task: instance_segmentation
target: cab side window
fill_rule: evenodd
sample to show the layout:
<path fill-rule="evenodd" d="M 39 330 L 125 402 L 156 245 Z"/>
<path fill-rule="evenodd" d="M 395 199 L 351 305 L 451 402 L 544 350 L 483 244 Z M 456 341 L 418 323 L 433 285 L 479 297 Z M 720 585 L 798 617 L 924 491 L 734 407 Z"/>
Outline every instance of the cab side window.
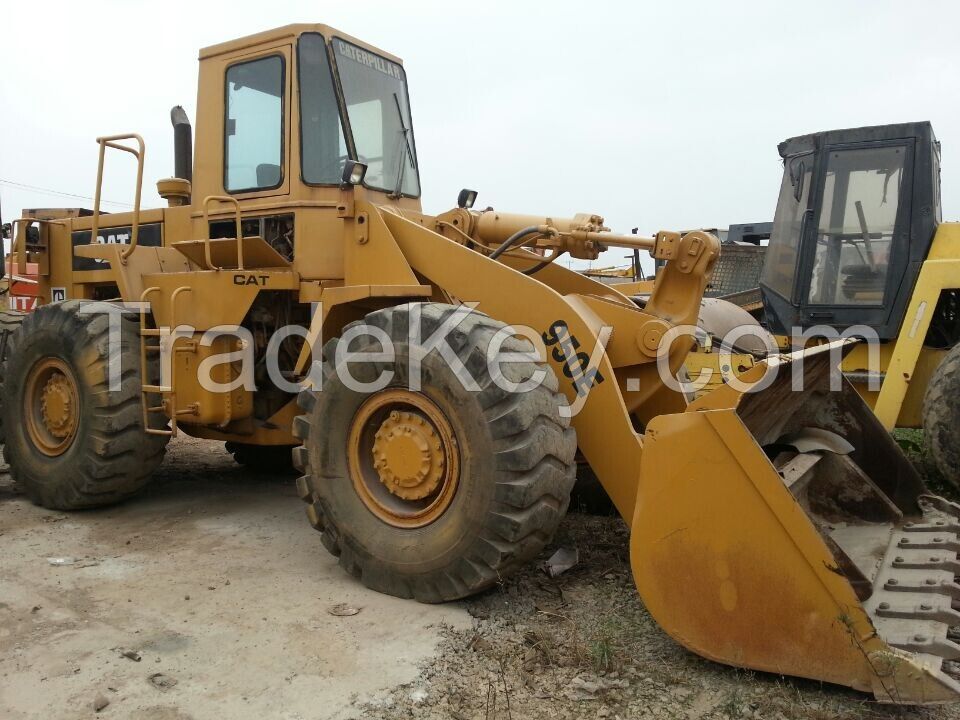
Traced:
<path fill-rule="evenodd" d="M 811 185 L 813 165 L 813 154 L 806 154 L 787 158 L 771 236 L 762 274 L 762 281 L 776 293 L 787 299 L 792 297 L 804 225 Z"/>
<path fill-rule="evenodd" d="M 224 146 L 224 187 L 230 193 L 277 188 L 283 181 L 283 114 L 284 62 L 280 56 L 271 56 L 230 66 L 226 71 Z"/>

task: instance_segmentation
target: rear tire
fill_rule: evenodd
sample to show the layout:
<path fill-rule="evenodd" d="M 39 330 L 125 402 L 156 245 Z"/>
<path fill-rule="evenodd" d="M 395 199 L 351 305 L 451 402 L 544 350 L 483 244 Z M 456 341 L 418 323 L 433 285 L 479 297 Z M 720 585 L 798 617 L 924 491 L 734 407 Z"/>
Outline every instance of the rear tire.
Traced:
<path fill-rule="evenodd" d="M 923 412 L 924 437 L 927 453 L 939 473 L 955 487 L 960 488 L 960 345 L 956 345 L 949 351 L 931 378 L 924 397 Z"/>
<path fill-rule="evenodd" d="M 487 588 L 537 555 L 551 539 L 567 509 L 575 474 L 576 433 L 558 410 L 565 402 L 552 369 L 534 362 L 504 364 L 503 371 L 513 382 L 521 382 L 538 370 L 547 371 L 542 384 L 527 393 L 511 393 L 492 382 L 485 357 L 492 338 L 505 325 L 473 311 L 446 338 L 481 390 L 468 391 L 436 349 L 422 359 L 422 389 L 417 393 L 406 390 L 412 350 L 407 335 L 413 307 L 421 310 L 421 338 L 431 335 L 458 308 L 434 303 L 395 307 L 371 313 L 362 322 L 383 330 L 394 342 L 395 362 L 351 361 L 348 372 L 358 381 L 373 382 L 385 371 L 394 371 L 392 384 L 378 393 L 366 394 L 349 389 L 332 367 L 340 339 L 330 340 L 323 349 L 324 382 L 322 391 L 304 390 L 297 399 L 306 413 L 296 419 L 293 433 L 305 443 L 294 452 L 294 461 L 305 474 L 298 481 L 299 494 L 309 505 L 308 516 L 325 545 L 345 569 L 371 588 L 388 594 L 433 603 L 459 599 Z M 428 439 L 420 448 L 451 449 L 445 465 L 428 460 L 422 467 L 457 467 L 456 476 L 443 474 L 432 495 L 419 495 L 420 487 L 411 490 L 417 499 L 403 499 L 404 487 L 389 490 L 387 470 L 362 469 L 365 456 L 375 469 L 384 458 L 362 440 L 368 429 L 358 418 L 388 399 L 397 404 L 383 406 L 380 416 L 368 415 L 377 440 L 405 435 Z M 364 335 L 365 342 L 351 343 L 353 352 L 380 351 L 379 341 Z M 511 337 L 502 347 L 509 352 L 530 351 L 530 345 Z M 370 496 L 378 493 L 387 510 L 372 506 Z M 409 508 L 421 508 L 421 516 L 402 515 Z M 388 517 L 392 506 L 398 515 Z"/>
<path fill-rule="evenodd" d="M 121 323 L 119 348 L 110 345 L 108 313 L 96 311 L 106 303 L 72 301 L 42 306 L 26 317 L 13 337 L 5 371 L 2 417 L 7 431 L 7 456 L 13 480 L 33 502 L 51 509 L 66 510 L 102 506 L 120 501 L 141 490 L 162 460 L 169 437 L 144 433 L 138 325 L 137 316 L 125 315 Z M 119 353 L 120 379 L 118 388 L 110 389 L 109 361 Z M 165 418 L 154 416 L 158 430 L 166 425 Z"/>
<path fill-rule="evenodd" d="M 10 338 L 21 325 L 26 314 L 21 312 L 2 310 L 0 314 L 0 447 L 5 446 L 5 437 L 2 408 L 4 379 L 6 375 L 5 365 L 9 353 L 10 343 Z"/>

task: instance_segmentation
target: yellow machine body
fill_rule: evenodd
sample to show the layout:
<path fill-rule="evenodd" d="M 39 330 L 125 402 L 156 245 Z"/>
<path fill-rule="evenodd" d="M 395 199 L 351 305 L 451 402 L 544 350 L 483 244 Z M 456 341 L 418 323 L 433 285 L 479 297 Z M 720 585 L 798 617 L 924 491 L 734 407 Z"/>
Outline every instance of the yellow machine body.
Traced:
<path fill-rule="evenodd" d="M 325 26 L 293 25 L 201 51 L 193 177 L 160 181 L 170 207 L 140 211 L 118 213 L 70 217 L 49 217 L 38 223 L 38 241 L 27 246 L 24 219 L 16 229 L 14 261 L 39 263 L 41 302 L 90 299 L 149 302 L 154 326 L 143 321 L 144 354 L 150 343 L 167 341 L 159 329 L 189 327 L 174 343 L 174 374 L 168 385 L 144 387 L 149 412 L 164 414 L 174 432 L 257 445 L 297 445 L 292 429 L 300 410 L 292 397 L 263 411 L 257 394 L 236 388 L 214 393 L 188 378 L 212 352 L 244 352 L 242 339 L 205 348 L 197 339 L 205 330 L 242 323 L 259 296 L 290 298 L 291 321 L 307 330 L 309 341 L 291 355 L 289 374 L 304 379 L 319 339 L 331 338 L 367 312 L 415 301 L 469 303 L 501 322 L 533 328 L 571 406 L 579 448 L 631 529 L 631 556 L 638 589 L 651 613 L 669 634 L 698 654 L 729 664 L 809 677 L 872 691 L 884 701 L 918 703 L 954 700 L 960 688 L 942 663 L 960 649 L 945 637 L 952 620 L 949 581 L 941 568 L 902 571 L 936 576 L 937 593 L 903 593 L 901 620 L 874 610 L 890 577 L 888 546 L 903 536 L 905 523 L 945 523 L 942 537 L 944 566 L 956 564 L 958 509 L 937 499 L 925 501 L 922 483 L 854 392 L 826 393 L 825 360 L 808 360 L 806 390 L 791 394 L 787 378 L 756 394 L 721 386 L 692 404 L 662 381 L 656 360 L 662 338 L 674 326 L 696 324 L 699 306 L 720 242 L 709 233 L 659 233 L 653 238 L 611 234 L 597 215 L 555 218 L 458 207 L 434 217 L 423 213 L 416 193 L 395 193 L 347 183 L 317 186 L 302 182 L 302 114 L 298 108 L 298 42 L 318 35 L 332 56 L 332 43 L 347 41 L 353 54 L 398 78 L 401 60 Z M 224 81 L 231 67 L 272 56 L 283 66 L 282 162 L 261 172 L 277 181 L 271 188 L 229 193 L 224 182 Z M 611 246 L 648 250 L 665 263 L 643 309 L 617 289 L 549 262 L 562 252 L 590 260 Z M 812 427 L 850 440 L 852 453 L 825 442 L 785 456 L 777 444 Z M 294 245 L 288 257 L 276 251 L 276 243 L 241 229 L 241 222 L 277 217 Z M 122 145 L 142 165 L 144 146 L 137 135 L 101 137 L 100 193 L 103 151 Z M 537 241 L 494 257 L 492 248 L 531 226 Z M 676 342 L 666 357 L 667 373 L 676 375 L 690 343 Z M 936 603 L 936 617 L 911 617 L 918 596 Z M 220 382 L 241 381 L 239 363 L 219 366 Z M 767 366 L 762 363 L 742 377 L 756 381 Z M 210 238 L 214 224 L 236 231 Z"/>
<path fill-rule="evenodd" d="M 934 311 L 943 291 L 956 289 L 960 283 L 960 223 L 945 223 L 938 226 L 929 254 L 922 267 L 905 316 L 904 324 L 896 341 L 880 346 L 879 378 L 874 378 L 873 387 L 865 374 L 871 365 L 867 346 L 855 348 L 844 360 L 844 371 L 853 374 L 855 386 L 888 430 L 895 427 L 918 428 L 922 426 L 921 414 L 924 394 L 931 378 L 947 353 L 946 349 L 928 347 L 924 343 Z"/>

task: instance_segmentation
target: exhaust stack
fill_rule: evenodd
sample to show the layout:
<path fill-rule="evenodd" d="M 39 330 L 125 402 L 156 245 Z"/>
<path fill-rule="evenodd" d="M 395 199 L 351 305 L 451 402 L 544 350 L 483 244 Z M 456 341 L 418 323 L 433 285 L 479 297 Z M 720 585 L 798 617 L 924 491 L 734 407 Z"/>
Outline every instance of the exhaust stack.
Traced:
<path fill-rule="evenodd" d="M 180 105 L 171 108 L 171 120 L 174 130 L 175 177 L 187 180 L 192 182 L 192 130 L 190 122 L 186 113 Z"/>
<path fill-rule="evenodd" d="M 184 206 L 190 204 L 192 191 L 192 129 L 186 113 L 180 105 L 171 108 L 171 120 L 174 130 L 174 152 L 175 168 L 174 177 L 162 179 L 157 182 L 157 193 L 167 201 L 170 207 Z"/>

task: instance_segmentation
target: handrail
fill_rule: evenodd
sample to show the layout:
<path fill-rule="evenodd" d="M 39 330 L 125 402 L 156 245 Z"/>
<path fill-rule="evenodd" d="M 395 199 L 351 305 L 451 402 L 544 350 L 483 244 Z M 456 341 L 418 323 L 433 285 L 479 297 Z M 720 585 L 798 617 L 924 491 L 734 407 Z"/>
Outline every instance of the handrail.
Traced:
<path fill-rule="evenodd" d="M 41 224 L 45 223 L 49 224 L 64 225 L 63 221 L 37 218 L 21 217 L 10 221 L 12 241 L 11 250 L 11 262 L 16 258 L 17 271 L 23 274 L 27 273 L 27 261 L 26 234 L 25 225 L 29 225 L 35 223 Z"/>
<path fill-rule="evenodd" d="M 27 268 L 26 233 L 25 225 L 21 222 L 25 219 L 21 218 L 11 222 L 11 234 L 13 238 L 11 251 L 11 255 L 16 258 L 16 263 L 17 271 L 22 274 L 26 274 Z M 18 221 L 20 225 L 18 229 L 17 225 Z"/>
<path fill-rule="evenodd" d="M 116 135 L 98 137 L 99 152 L 97 178 L 94 200 L 94 205 L 91 232 L 91 244 L 96 243 L 98 238 L 101 191 L 102 187 L 105 152 L 107 147 L 130 153 L 136 157 L 138 165 L 133 217 L 131 225 L 131 241 L 129 246 L 120 252 L 120 260 L 123 265 L 138 246 L 140 208 L 145 150 L 145 142 L 139 134 L 121 134 Z M 123 140 L 136 140 L 139 150 L 116 142 Z"/>
<path fill-rule="evenodd" d="M 231 196 L 210 195 L 204 198 L 203 205 L 203 216 L 207 231 L 204 241 L 204 252 L 207 269 L 220 271 L 221 267 L 213 265 L 211 254 L 209 214 L 209 204 L 214 201 L 232 203 L 234 207 L 235 219 L 235 229 L 237 241 L 237 261 L 239 270 L 244 270 L 243 251 L 243 242 L 241 216 L 240 206 L 238 200 Z"/>

